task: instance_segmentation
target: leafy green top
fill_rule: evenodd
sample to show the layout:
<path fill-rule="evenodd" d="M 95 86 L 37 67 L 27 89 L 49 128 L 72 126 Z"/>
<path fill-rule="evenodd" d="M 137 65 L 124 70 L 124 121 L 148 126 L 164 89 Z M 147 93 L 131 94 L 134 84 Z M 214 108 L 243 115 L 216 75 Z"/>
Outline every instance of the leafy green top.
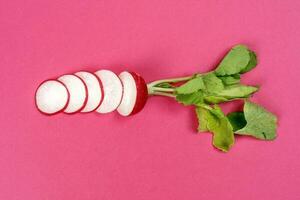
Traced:
<path fill-rule="evenodd" d="M 237 74 L 242 74 L 249 71 L 254 68 L 257 64 L 257 59 L 255 53 L 247 48 L 247 46 L 243 45 L 238 45 L 234 47 L 233 47 L 220 63 L 215 71 L 218 76 L 223 76 Z"/>
<path fill-rule="evenodd" d="M 268 111 L 264 108 L 254 103 L 247 101 L 246 101 L 244 105 L 244 116 L 239 116 L 244 118 L 246 122 L 245 126 L 241 127 L 240 126 L 238 130 L 236 130 L 236 134 L 253 136 L 253 137 L 264 140 L 272 140 L 276 138 L 276 134 L 277 118 L 275 115 Z M 236 124 L 237 119 L 233 121 L 231 121 L 232 124 Z M 237 120 L 241 122 L 241 119 Z"/>
<path fill-rule="evenodd" d="M 191 76 L 174 79 L 167 79 L 150 83 L 150 94 L 174 97 L 179 102 L 185 105 L 194 105 L 199 124 L 198 131 L 203 132 L 209 131 L 213 133 L 213 145 L 217 148 L 225 152 L 229 151 L 234 143 L 234 134 L 247 135 L 264 140 L 272 140 L 276 138 L 276 132 L 277 120 L 276 116 L 262 107 L 248 100 L 259 88 L 256 86 L 250 86 L 241 84 L 240 78 L 242 74 L 252 70 L 257 64 L 257 59 L 256 54 L 244 45 L 236 45 L 230 50 L 214 71 L 203 74 L 196 74 Z M 245 100 L 243 112 L 234 112 L 230 113 L 226 116 L 218 105 L 220 103 L 236 100 L 243 99 Z M 174 83 L 180 83 L 185 80 L 185 83 L 180 85 L 174 85 Z"/>
<path fill-rule="evenodd" d="M 199 121 L 199 125 L 198 129 L 200 132 L 203 131 L 209 131 L 213 133 L 213 145 L 217 148 L 225 152 L 229 151 L 229 150 L 234 143 L 234 135 L 232 127 L 228 119 L 221 110 L 219 106 L 215 105 L 214 108 L 209 109 L 201 107 L 201 105 L 197 107 L 196 108 L 196 113 Z"/>

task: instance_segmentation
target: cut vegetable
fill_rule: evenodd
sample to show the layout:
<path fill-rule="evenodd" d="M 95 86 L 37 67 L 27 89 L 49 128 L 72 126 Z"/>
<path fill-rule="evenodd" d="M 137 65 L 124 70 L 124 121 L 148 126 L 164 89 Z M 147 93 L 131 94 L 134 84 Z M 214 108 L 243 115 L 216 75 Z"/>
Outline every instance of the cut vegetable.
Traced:
<path fill-rule="evenodd" d="M 111 71 L 107 70 L 100 70 L 96 72 L 95 71 L 96 76 L 100 79 L 103 85 L 103 89 L 104 95 L 103 101 L 96 111 L 99 113 L 108 113 L 114 111 L 119 105 L 121 101 L 123 92 L 123 87 L 121 82 L 119 78 L 116 74 Z"/>
<path fill-rule="evenodd" d="M 50 115 L 55 114 L 64 110 L 65 106 L 66 107 L 69 100 L 69 94 L 67 89 L 63 83 L 59 81 L 55 80 L 47 80 L 42 83 L 41 83 L 36 92 L 35 99 L 37 108 L 43 113 L 46 114 Z"/>
<path fill-rule="evenodd" d="M 103 90 L 101 80 L 94 74 L 89 72 L 83 71 L 81 71 L 74 74 L 76 75 L 82 79 L 86 85 L 87 86 L 88 96 L 86 104 L 82 110 L 80 111 L 83 112 L 91 112 L 97 109 L 100 105 L 103 100 Z"/>
<path fill-rule="evenodd" d="M 36 105 L 39 110 L 46 114 L 53 114 L 62 111 L 67 113 L 84 112 L 90 112 L 95 110 L 100 113 L 109 113 L 115 110 L 122 116 L 130 116 L 142 110 L 146 103 L 149 96 L 162 96 L 171 98 L 181 103 L 186 106 L 195 106 L 198 122 L 198 132 L 205 132 L 209 131 L 213 133 L 213 146 L 224 152 L 229 152 L 235 141 L 234 134 L 247 135 L 263 140 L 272 140 L 276 138 L 277 122 L 277 117 L 272 113 L 261 106 L 250 102 L 249 99 L 259 88 L 258 86 L 251 86 L 242 84 L 241 75 L 253 69 L 257 64 L 256 54 L 245 45 L 235 45 L 227 54 L 215 70 L 209 72 L 192 74 L 187 76 L 157 80 L 147 84 L 138 73 L 125 71 L 117 75 L 111 71 L 107 70 L 100 70 L 94 73 L 83 71 L 78 72 L 73 75 L 65 75 L 56 80 L 49 80 L 42 83 L 36 91 Z M 243 112 L 232 112 L 226 116 L 218 104 L 242 99 L 245 101 Z"/>
<path fill-rule="evenodd" d="M 83 81 L 82 79 L 75 75 L 64 75 L 60 77 L 59 76 L 58 80 L 65 84 L 66 87 L 69 92 L 70 95 L 68 104 L 64 111 L 66 113 L 70 113 L 68 114 L 75 113 L 81 111 L 81 109 L 83 109 L 86 104 L 88 97 L 87 91 L 87 87 Z"/>
<path fill-rule="evenodd" d="M 123 95 L 122 100 L 117 110 L 120 115 L 127 116 L 132 115 L 140 111 L 144 106 L 147 100 L 148 94 L 147 90 L 147 86 L 143 78 L 139 75 L 133 72 L 129 72 L 125 71 L 118 75 L 122 82 L 123 86 Z"/>

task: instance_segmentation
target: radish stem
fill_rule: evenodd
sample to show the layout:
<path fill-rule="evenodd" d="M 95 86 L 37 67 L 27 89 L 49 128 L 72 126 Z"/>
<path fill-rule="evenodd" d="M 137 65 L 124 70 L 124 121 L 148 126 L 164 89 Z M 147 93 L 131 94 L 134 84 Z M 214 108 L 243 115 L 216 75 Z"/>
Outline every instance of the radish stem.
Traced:
<path fill-rule="evenodd" d="M 168 88 L 160 87 L 157 85 L 164 83 L 174 83 L 183 81 L 187 81 L 193 78 L 195 76 L 193 75 L 189 76 L 182 77 L 157 80 L 147 84 L 148 92 L 149 95 L 158 95 L 162 96 L 175 97 L 175 93 L 174 95 L 175 89 L 173 88 Z"/>
<path fill-rule="evenodd" d="M 151 94 L 148 95 L 162 96 L 170 97 L 175 98 L 176 96 L 174 94 L 162 92 L 154 92 Z"/>
<path fill-rule="evenodd" d="M 182 77 L 175 78 L 165 79 L 154 81 L 148 84 L 147 83 L 148 88 L 155 86 L 162 83 L 173 83 L 177 82 L 186 81 L 194 77 L 194 75 L 190 76 Z"/>
<path fill-rule="evenodd" d="M 151 88 L 155 91 L 166 92 L 173 92 L 176 90 L 173 88 L 167 88 L 157 87 L 153 87 Z"/>

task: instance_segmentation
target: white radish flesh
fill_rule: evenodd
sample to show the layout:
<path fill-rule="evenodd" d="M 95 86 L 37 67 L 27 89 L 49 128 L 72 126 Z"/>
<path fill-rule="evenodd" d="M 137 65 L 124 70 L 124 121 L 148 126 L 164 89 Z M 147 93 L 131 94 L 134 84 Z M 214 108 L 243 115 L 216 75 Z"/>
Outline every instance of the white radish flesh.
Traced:
<path fill-rule="evenodd" d="M 58 80 L 65 84 L 66 87 L 69 92 L 70 96 L 68 104 L 64 111 L 66 113 L 74 113 L 79 111 L 84 107 L 87 100 L 87 91 L 85 83 L 77 76 L 73 75 L 64 75 L 60 77 L 59 76 Z"/>
<path fill-rule="evenodd" d="M 44 82 L 37 89 L 35 98 L 37 107 L 42 113 L 51 115 L 59 112 L 63 110 L 66 106 L 68 102 L 69 96 L 68 90 L 67 89 L 64 84 L 56 80 L 48 80 Z"/>
<path fill-rule="evenodd" d="M 83 71 L 79 71 L 81 72 L 74 73 L 83 80 L 87 87 L 88 95 L 88 99 L 85 106 L 84 107 L 81 111 L 82 112 L 89 112 L 93 111 L 99 107 L 103 99 L 102 84 L 100 81 L 101 80 L 97 78 L 97 76 L 91 73 Z"/>
<path fill-rule="evenodd" d="M 96 111 L 100 113 L 108 113 L 114 111 L 119 105 L 121 101 L 122 97 L 123 90 L 121 81 L 120 80 L 116 74 L 111 71 L 107 70 L 100 70 L 94 73 L 98 76 L 102 83 L 103 87 L 104 96 L 103 101 Z"/>
<path fill-rule="evenodd" d="M 122 100 L 118 108 L 117 109 L 118 113 L 124 116 L 126 116 L 130 115 L 133 110 L 135 106 L 137 95 L 137 89 L 135 81 L 132 75 L 128 72 L 124 71 L 119 76 L 120 80 L 121 79 L 123 86 L 123 95 Z"/>

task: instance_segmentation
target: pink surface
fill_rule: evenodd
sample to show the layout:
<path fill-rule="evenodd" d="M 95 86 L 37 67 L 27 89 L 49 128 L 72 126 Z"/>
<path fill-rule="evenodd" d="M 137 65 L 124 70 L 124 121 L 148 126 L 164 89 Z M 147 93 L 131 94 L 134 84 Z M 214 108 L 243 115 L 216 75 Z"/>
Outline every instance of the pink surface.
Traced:
<path fill-rule="evenodd" d="M 300 59 L 300 1 L 296 0 L 246 0 L 211 1 L 181 0 L 105 0 L 101 1 L 57 0 L 0 0 L 0 90 L 1 94 L 0 133 L 0 200 L 32 200 L 51 199 L 60 200 L 125 199 L 162 199 L 183 200 L 215 199 L 230 200 L 271 199 L 276 200 L 300 198 L 300 138 L 299 129 L 300 109 L 299 104 L 300 96 L 299 71 Z M 126 69 L 135 71 L 143 75 L 146 81 L 204 71 L 212 69 L 228 49 L 236 43 L 246 43 L 259 54 L 259 67 L 243 78 L 245 82 L 263 85 L 261 90 L 253 99 L 279 115 L 278 139 L 273 142 L 265 142 L 245 137 L 238 137 L 235 146 L 228 154 L 221 153 L 212 147 L 210 134 L 196 134 L 196 121 L 192 109 L 184 107 L 166 98 L 151 98 L 142 112 L 134 117 L 124 118 L 115 113 L 106 115 L 88 114 L 45 116 L 37 111 L 34 104 L 34 92 L 39 83 L 45 79 L 80 70 L 94 70 L 105 67 L 118 72 Z"/>

